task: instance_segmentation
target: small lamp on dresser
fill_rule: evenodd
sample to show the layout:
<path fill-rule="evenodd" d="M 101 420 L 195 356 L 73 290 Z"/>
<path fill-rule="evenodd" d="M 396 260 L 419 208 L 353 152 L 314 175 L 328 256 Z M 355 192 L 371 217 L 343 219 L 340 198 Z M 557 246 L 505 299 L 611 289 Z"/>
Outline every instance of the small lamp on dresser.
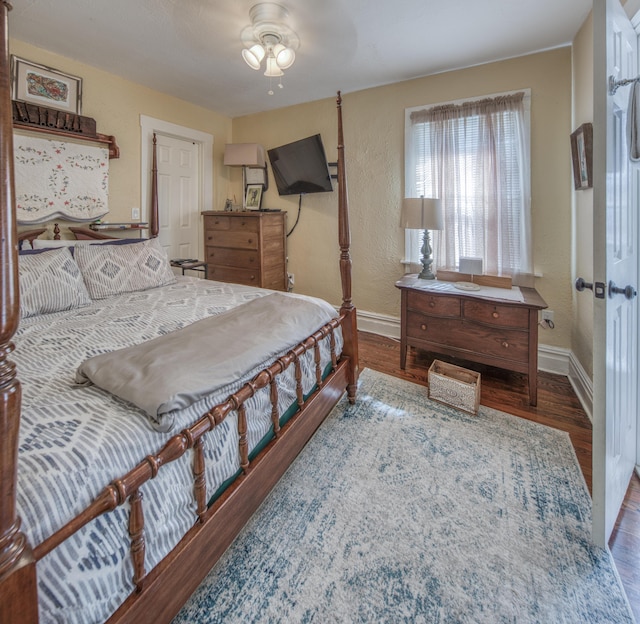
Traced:
<path fill-rule="evenodd" d="M 263 145 L 252 143 L 242 143 L 240 144 L 226 144 L 223 163 L 228 166 L 242 166 L 243 211 L 246 209 L 246 188 L 248 183 L 260 183 L 266 191 L 267 185 L 267 168 Z M 254 174 L 258 174 L 257 179 Z"/>
<path fill-rule="evenodd" d="M 433 261 L 431 244 L 429 230 L 443 230 L 444 222 L 441 200 L 436 198 L 427 198 L 423 197 L 417 198 L 405 198 L 402 205 L 401 226 L 406 229 L 413 229 L 424 230 L 424 234 L 423 243 L 421 251 L 422 257 L 421 262 L 423 267 L 418 277 L 422 279 L 435 279 L 435 275 L 431 269 Z"/>

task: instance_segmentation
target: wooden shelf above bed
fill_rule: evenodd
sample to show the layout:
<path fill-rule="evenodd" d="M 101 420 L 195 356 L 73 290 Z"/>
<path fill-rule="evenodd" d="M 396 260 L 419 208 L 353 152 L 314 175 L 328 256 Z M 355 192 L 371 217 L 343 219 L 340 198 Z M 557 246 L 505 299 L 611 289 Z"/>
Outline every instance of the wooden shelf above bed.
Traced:
<path fill-rule="evenodd" d="M 114 136 L 96 133 L 96 121 L 92 118 L 79 115 L 43 106 L 31 104 L 17 100 L 12 100 L 12 109 L 13 128 L 52 134 L 62 137 L 78 139 L 107 144 L 109 152 L 109 158 L 119 158 L 119 149 Z"/>

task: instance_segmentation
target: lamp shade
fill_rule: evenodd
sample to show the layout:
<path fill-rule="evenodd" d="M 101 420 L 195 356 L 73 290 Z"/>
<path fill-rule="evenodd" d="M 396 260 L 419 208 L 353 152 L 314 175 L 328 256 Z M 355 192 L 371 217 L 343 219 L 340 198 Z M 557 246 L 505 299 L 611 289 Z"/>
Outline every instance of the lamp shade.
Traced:
<path fill-rule="evenodd" d="M 405 198 L 403 201 L 401 215 L 401 227 L 408 229 L 431 230 L 441 230 L 444 226 L 444 221 L 441 200 L 436 198 L 422 198 Z"/>
<path fill-rule="evenodd" d="M 264 149 L 261 145 L 253 143 L 243 143 L 239 144 L 225 144 L 224 165 L 235 166 L 266 167 Z"/>

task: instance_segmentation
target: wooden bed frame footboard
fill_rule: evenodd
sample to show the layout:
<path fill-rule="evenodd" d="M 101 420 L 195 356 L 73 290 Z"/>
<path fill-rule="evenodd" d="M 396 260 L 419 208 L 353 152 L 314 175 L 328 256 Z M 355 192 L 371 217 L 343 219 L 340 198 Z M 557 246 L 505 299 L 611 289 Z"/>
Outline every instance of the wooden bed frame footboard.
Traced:
<path fill-rule="evenodd" d="M 8 43 L 8 13 L 12 7 L 7 0 L 0 0 L 0 471 L 0 623 L 38 623 L 36 561 L 94 517 L 128 501 L 131 505 L 129 529 L 135 574 L 134 582 L 138 587 L 112 616 L 108 622 L 169 622 L 233 540 L 346 390 L 350 401 L 354 401 L 359 368 L 358 359 L 356 310 L 351 301 L 350 237 L 342 123 L 341 96 L 338 92 L 338 168 L 340 268 L 343 300 L 339 317 L 305 340 L 254 378 L 224 403 L 215 407 L 192 426 L 172 438 L 156 455 L 144 459 L 130 472 L 106 487 L 103 493 L 87 510 L 49 539 L 33 548 L 26 540 L 16 511 L 16 498 L 21 390 L 10 355 L 13 348 L 12 340 L 19 323 L 18 244 L 13 175 L 13 140 Z M 173 550 L 148 574 L 144 567 L 144 516 L 139 487 L 166 464 L 188 453 L 193 455 L 194 495 L 197 505 L 197 516 L 192 527 Z M 259 388 L 271 384 L 272 402 L 277 399 L 274 378 L 289 366 L 295 366 L 298 412 L 280 429 L 274 415 L 274 439 L 250 462 L 246 442 L 244 403 Z M 203 436 L 232 411 L 237 412 L 242 473 L 211 506 L 207 506 L 202 447 Z M 332 372 L 323 380 L 320 369 L 318 342 L 328 336 L 331 341 L 339 324 L 345 344 L 340 359 L 332 355 Z M 317 390 L 307 399 L 301 394 L 299 357 L 309 349 L 315 352 Z"/>

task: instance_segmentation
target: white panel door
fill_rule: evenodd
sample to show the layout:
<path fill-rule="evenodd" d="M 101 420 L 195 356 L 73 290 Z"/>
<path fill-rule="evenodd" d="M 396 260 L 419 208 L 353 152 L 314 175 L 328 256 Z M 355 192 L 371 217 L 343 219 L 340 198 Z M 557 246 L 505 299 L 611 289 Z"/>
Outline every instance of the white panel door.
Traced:
<path fill-rule="evenodd" d="M 167 251 L 169 258 L 198 258 L 198 253 L 200 234 L 200 221 L 199 174 L 200 170 L 199 155 L 199 145 L 191 141 L 158 134 L 157 141 L 158 193 L 159 225 L 159 239 L 161 244 Z"/>
<path fill-rule="evenodd" d="M 615 80 L 638 76 L 637 36 L 618 0 L 594 3 L 594 278 L 603 285 L 594 307 L 593 528 L 594 541 L 602 546 L 606 545 L 614 526 L 636 462 L 638 389 L 638 305 L 636 296 L 638 269 L 638 222 L 639 176 L 638 167 L 629 161 L 626 128 L 630 86 L 621 86 L 613 93 L 608 84 L 610 75 Z"/>

